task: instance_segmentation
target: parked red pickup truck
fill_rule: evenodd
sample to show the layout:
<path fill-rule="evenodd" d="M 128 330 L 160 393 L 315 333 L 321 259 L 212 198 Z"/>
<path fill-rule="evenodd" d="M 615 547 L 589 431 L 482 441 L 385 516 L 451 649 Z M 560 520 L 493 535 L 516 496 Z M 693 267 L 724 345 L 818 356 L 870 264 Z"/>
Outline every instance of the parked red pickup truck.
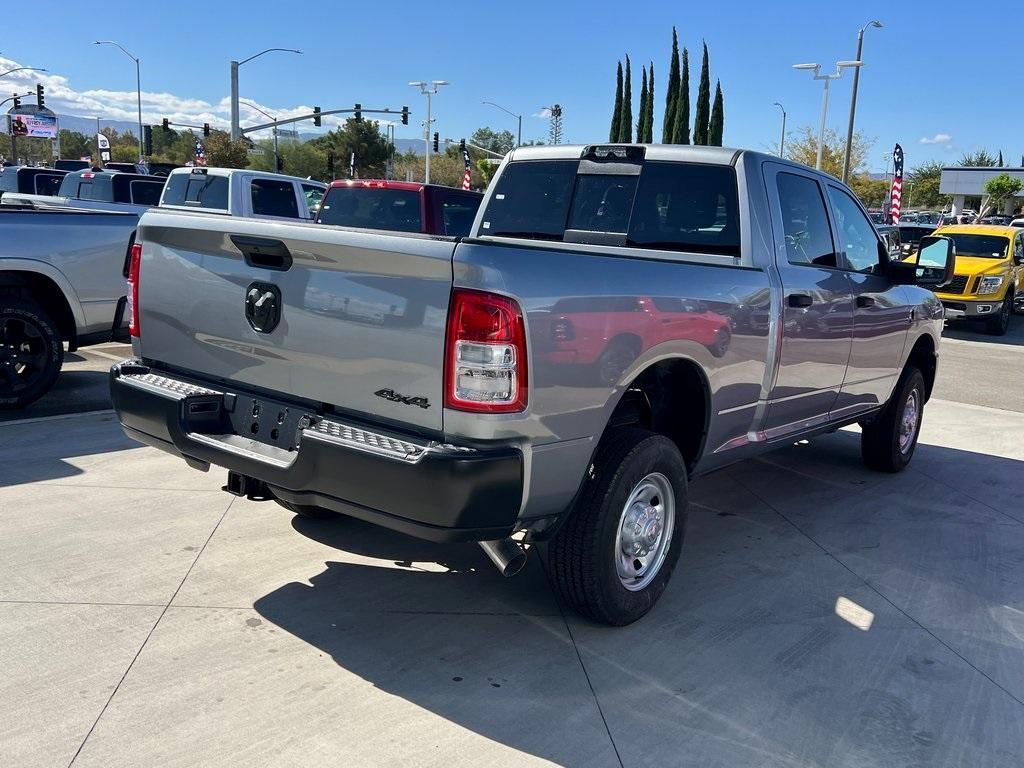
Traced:
<path fill-rule="evenodd" d="M 450 187 L 411 182 L 365 179 L 336 181 L 331 184 L 322 202 L 316 219 L 318 223 L 329 225 L 463 237 L 468 235 L 482 198 L 482 193 L 463 190 Z"/>

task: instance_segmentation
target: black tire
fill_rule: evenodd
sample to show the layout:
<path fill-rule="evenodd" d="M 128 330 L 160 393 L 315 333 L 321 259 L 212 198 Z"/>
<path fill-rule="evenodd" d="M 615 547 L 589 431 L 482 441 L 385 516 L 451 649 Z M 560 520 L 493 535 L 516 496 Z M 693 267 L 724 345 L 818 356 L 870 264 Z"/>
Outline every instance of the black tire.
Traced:
<path fill-rule="evenodd" d="M 275 501 L 281 506 L 299 516 L 309 519 L 325 520 L 338 518 L 342 516 L 340 513 L 320 507 L 308 505 L 299 505 L 275 497 Z"/>
<path fill-rule="evenodd" d="M 664 591 L 680 555 L 687 515 L 687 476 L 685 464 L 676 445 L 666 437 L 637 428 L 625 428 L 609 434 L 600 446 L 576 506 L 548 545 L 545 557 L 548 573 L 560 597 L 576 611 L 598 622 L 618 626 L 629 624 L 639 619 L 653 607 Z M 616 564 L 619 557 L 618 537 L 625 504 L 634 490 L 655 473 L 666 480 L 673 493 L 674 519 L 659 568 L 652 569 L 649 583 L 639 589 L 629 590 L 620 578 Z"/>
<path fill-rule="evenodd" d="M 716 336 L 716 340 L 709 349 L 712 355 L 717 358 L 722 358 L 726 353 L 731 343 L 731 331 L 727 325 L 719 330 Z"/>
<path fill-rule="evenodd" d="M 909 463 L 915 451 L 922 421 L 925 392 L 924 378 L 919 369 L 908 365 L 903 372 L 886 407 L 874 420 L 862 426 L 861 454 L 864 462 L 869 468 L 879 471 L 893 473 L 902 471 Z M 916 415 L 911 432 L 907 431 L 905 417 L 913 395 Z"/>
<path fill-rule="evenodd" d="M 597 370 L 600 381 L 606 384 L 616 384 L 623 373 L 636 359 L 639 354 L 635 344 L 625 339 L 619 338 L 611 341 L 608 346 L 602 353 L 597 362 Z"/>
<path fill-rule="evenodd" d="M 0 409 L 10 410 L 23 408 L 36 400 L 50 390 L 59 375 L 64 357 L 63 343 L 57 326 L 39 306 L 28 300 L 0 298 Z"/>
<path fill-rule="evenodd" d="M 988 319 L 985 324 L 986 330 L 990 335 L 1003 336 L 1008 332 L 1013 311 L 1014 298 L 1012 293 L 1009 291 L 1001 304 L 999 313 L 995 316 Z"/>

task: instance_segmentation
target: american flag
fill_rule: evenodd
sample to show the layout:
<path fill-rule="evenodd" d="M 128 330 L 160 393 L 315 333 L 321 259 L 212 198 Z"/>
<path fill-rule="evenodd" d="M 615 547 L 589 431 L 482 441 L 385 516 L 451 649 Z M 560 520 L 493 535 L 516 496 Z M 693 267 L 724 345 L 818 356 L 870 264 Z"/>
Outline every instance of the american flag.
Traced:
<path fill-rule="evenodd" d="M 206 164 L 205 148 L 202 142 L 197 137 L 195 144 L 195 165 L 200 166 L 205 166 Z"/>
<path fill-rule="evenodd" d="M 891 223 L 895 225 L 899 223 L 901 207 L 901 200 L 904 170 L 904 153 L 902 147 L 897 143 L 893 152 L 894 173 L 892 183 L 890 197 L 891 202 L 890 213 Z"/>
<path fill-rule="evenodd" d="M 462 188 L 467 191 L 471 189 L 471 163 L 468 149 L 463 149 L 464 162 L 465 168 Z"/>

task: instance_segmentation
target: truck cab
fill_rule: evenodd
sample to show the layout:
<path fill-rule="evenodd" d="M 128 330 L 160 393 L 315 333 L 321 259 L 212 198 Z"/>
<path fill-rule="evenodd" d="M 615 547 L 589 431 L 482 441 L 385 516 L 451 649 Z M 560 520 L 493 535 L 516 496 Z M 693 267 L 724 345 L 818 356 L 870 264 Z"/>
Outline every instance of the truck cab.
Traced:
<path fill-rule="evenodd" d="M 61 183 L 67 171 L 50 168 L 34 167 L 0 166 L 0 199 L 7 193 L 21 193 L 33 195 L 52 196 L 58 193 Z"/>
<path fill-rule="evenodd" d="M 55 195 L 31 194 L 6 194 L 3 204 L 26 205 L 42 208 L 69 208 L 102 210 L 140 214 L 158 203 L 165 179 L 142 174 L 126 173 L 115 171 L 102 171 L 84 170 L 65 174 Z"/>
<path fill-rule="evenodd" d="M 293 220 L 313 220 L 327 185 L 318 181 L 273 173 L 238 169 L 208 167 L 176 168 L 170 172 L 160 203 L 161 208 L 201 211 L 233 216 Z"/>

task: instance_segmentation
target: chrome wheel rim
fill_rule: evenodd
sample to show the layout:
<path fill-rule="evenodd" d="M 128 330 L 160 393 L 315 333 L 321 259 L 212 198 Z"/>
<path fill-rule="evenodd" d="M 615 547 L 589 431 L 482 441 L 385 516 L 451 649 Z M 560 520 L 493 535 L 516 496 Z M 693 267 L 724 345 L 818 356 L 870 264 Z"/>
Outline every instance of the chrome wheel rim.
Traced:
<path fill-rule="evenodd" d="M 651 473 L 642 479 L 634 488 L 627 499 L 620 516 L 614 550 L 617 575 L 621 583 L 628 591 L 639 591 L 648 586 L 658 573 L 666 559 L 671 543 L 675 520 L 675 499 L 673 489 L 667 477 L 660 473 Z"/>
<path fill-rule="evenodd" d="M 902 453 L 906 453 L 913 443 L 916 433 L 920 409 L 919 399 L 917 389 L 910 392 L 905 403 L 900 423 L 899 440 L 899 447 Z"/>

